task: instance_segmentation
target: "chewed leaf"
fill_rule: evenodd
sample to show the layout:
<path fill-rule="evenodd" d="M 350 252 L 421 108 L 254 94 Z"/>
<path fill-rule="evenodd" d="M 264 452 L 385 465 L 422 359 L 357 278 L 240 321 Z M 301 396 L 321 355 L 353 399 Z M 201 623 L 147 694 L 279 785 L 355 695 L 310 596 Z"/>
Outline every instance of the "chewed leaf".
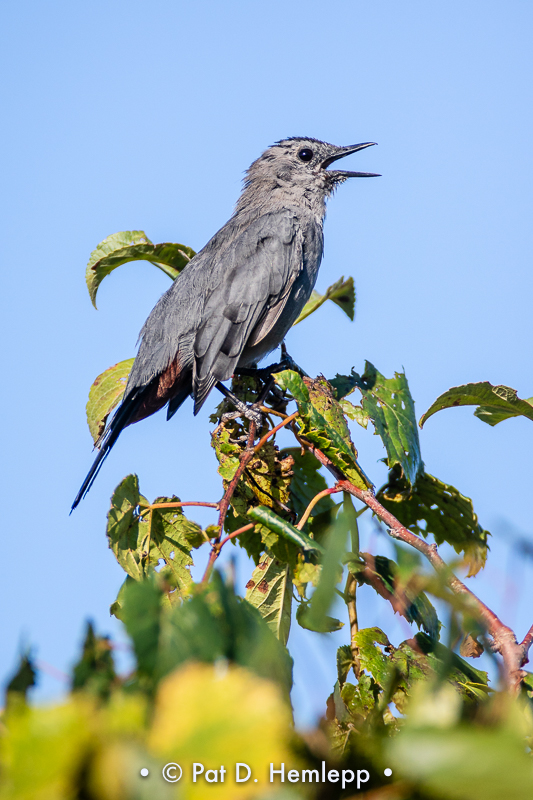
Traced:
<path fill-rule="evenodd" d="M 431 533 L 438 545 L 445 541 L 452 545 L 457 553 L 462 553 L 469 567 L 469 576 L 474 575 L 484 567 L 488 550 L 487 538 L 489 534 L 480 525 L 471 500 L 463 495 L 455 488 L 424 472 L 418 479 L 414 488 L 409 489 L 403 481 L 395 479 L 394 473 L 389 476 L 389 483 L 380 490 L 377 496 L 380 501 L 400 522 L 418 535 L 426 537 Z"/>
<path fill-rule="evenodd" d="M 357 380 L 357 385 L 363 395 L 362 408 L 373 422 L 377 433 L 381 438 L 387 452 L 387 463 L 391 469 L 397 466 L 410 485 L 414 485 L 423 468 L 413 400 L 404 373 L 395 373 L 394 378 L 385 378 L 370 362 L 366 362 L 365 373 Z"/>
<path fill-rule="evenodd" d="M 355 295 L 354 282 L 352 276 L 346 280 L 342 277 L 329 287 L 323 296 L 314 289 L 309 300 L 304 307 L 301 313 L 293 325 L 295 325 L 302 321 L 307 317 L 314 312 L 329 299 L 339 306 L 353 322 L 355 311 Z"/>
<path fill-rule="evenodd" d="M 86 406 L 87 422 L 95 444 L 105 428 L 106 422 L 110 413 L 121 401 L 134 360 L 133 358 L 120 362 L 107 369 L 96 378 L 90 390 L 88 402 Z"/>
<path fill-rule="evenodd" d="M 103 279 L 115 269 L 123 264 L 137 260 L 147 260 L 167 274 L 174 281 L 181 271 L 196 253 L 192 249 L 181 244 L 171 243 L 153 244 L 143 231 L 125 231 L 110 236 L 98 245 L 91 255 L 86 270 L 86 282 L 93 305 L 96 307 L 96 296 L 99 286 Z"/>
<path fill-rule="evenodd" d="M 171 602 L 187 594 L 192 581 L 189 569 L 192 564 L 191 550 L 204 540 L 201 527 L 184 516 L 177 497 L 159 497 L 151 504 L 140 494 L 137 475 L 129 475 L 116 488 L 111 501 L 111 508 L 108 515 L 107 535 L 110 547 L 122 568 L 136 581 L 141 581 L 163 561 L 162 572 L 170 588 L 167 599 Z"/>
<path fill-rule="evenodd" d="M 486 381 L 453 387 L 439 396 L 422 417 L 419 424 L 421 428 L 430 416 L 443 409 L 447 408 L 470 405 L 479 406 L 474 413 L 480 419 L 488 424 L 493 426 L 506 419 L 516 416 L 524 416 L 533 421 L 533 398 L 526 400 L 520 399 L 515 389 L 502 385 L 493 385 Z"/>
<path fill-rule="evenodd" d="M 307 378 L 303 379 L 297 372 L 286 370 L 275 375 L 276 382 L 281 388 L 290 392 L 297 403 L 301 422 L 301 434 L 324 453 L 334 465 L 343 471 L 347 478 L 360 488 L 367 489 L 373 485 L 361 468 L 357 461 L 357 453 L 350 436 L 350 432 L 340 406 L 335 399 L 330 385 L 323 377 L 312 380 Z"/>

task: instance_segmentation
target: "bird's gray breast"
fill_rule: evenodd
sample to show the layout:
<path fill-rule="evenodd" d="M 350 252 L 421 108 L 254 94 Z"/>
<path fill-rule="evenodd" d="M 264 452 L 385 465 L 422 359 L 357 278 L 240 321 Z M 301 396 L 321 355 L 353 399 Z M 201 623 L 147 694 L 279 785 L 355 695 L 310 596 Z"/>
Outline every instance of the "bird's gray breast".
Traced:
<path fill-rule="evenodd" d="M 301 268 L 294 280 L 286 298 L 282 302 L 282 306 L 277 318 L 267 334 L 256 343 L 258 330 L 262 327 L 268 327 L 268 314 L 276 314 L 275 307 L 270 309 L 252 332 L 239 360 L 239 366 L 250 366 L 255 364 L 279 346 L 309 300 L 316 282 L 323 253 L 323 235 L 321 222 L 306 216 L 301 221 Z"/>

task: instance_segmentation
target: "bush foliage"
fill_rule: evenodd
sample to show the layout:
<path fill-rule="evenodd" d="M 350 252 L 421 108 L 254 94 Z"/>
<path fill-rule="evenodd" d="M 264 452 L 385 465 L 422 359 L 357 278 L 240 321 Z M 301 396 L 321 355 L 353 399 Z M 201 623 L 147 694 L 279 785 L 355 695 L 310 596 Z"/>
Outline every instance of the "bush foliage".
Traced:
<path fill-rule="evenodd" d="M 403 372 L 387 379 L 368 361 L 362 372 L 311 379 L 295 366 L 278 372 L 265 399 L 265 373 L 234 376 L 232 389 L 243 401 L 262 403 L 262 426 L 236 415 L 226 399 L 213 411 L 211 442 L 217 456 L 223 499 L 205 499 L 219 519 L 204 530 L 187 516 L 191 504 L 177 496 L 148 499 L 142 495 L 137 474 L 127 475 L 113 493 L 105 531 L 110 548 L 126 576 L 110 611 L 125 625 L 136 664 L 129 675 L 116 674 L 112 642 L 88 625 L 82 653 L 72 673 L 70 694 L 61 703 L 36 708 L 27 698 L 37 676 L 31 653 L 25 653 L 7 688 L 0 743 L 0 798 L 23 800 L 134 800 L 142 798 L 243 798 L 274 799 L 362 797 L 402 800 L 440 798 L 530 798 L 533 793 L 533 765 L 531 760 L 533 675 L 524 671 L 533 630 L 522 641 L 465 586 L 438 554 L 437 545 L 451 544 L 469 576 L 483 569 L 489 552 L 488 533 L 479 523 L 470 499 L 425 470 L 413 400 Z M 291 623 L 325 634 L 344 628 L 346 643 L 337 649 L 337 681 L 324 701 L 324 714 L 314 731 L 296 731 L 292 716 Z M 93 304 L 102 279 L 128 260 L 147 259 L 175 281 L 194 253 L 189 247 L 170 243 L 154 245 L 141 230 L 111 235 L 91 253 L 86 280 Z M 533 420 L 533 401 L 520 399 L 512 388 L 482 382 L 455 387 L 441 394 L 422 418 L 420 426 L 435 412 L 458 405 L 475 405 L 475 416 L 492 426 L 517 414 Z M 121 398 L 133 358 L 106 369 L 91 386 L 86 419 L 95 442 Z M 395 647 L 383 629 L 358 626 L 357 594 L 364 585 L 376 592 L 376 615 L 384 602 L 413 626 L 413 636 Z M 382 439 L 389 474 L 386 484 L 377 491 L 359 462 L 348 420 L 358 423 L 356 439 L 371 430 Z M 360 551 L 358 521 L 363 513 L 374 514 L 394 541 L 396 559 Z M 297 324 L 331 300 L 353 320 L 355 299 L 353 280 L 341 278 L 321 296 L 315 291 Z M 250 577 L 245 587 L 236 587 L 215 568 L 222 547 L 240 546 L 250 558 Z M 500 678 L 494 687 L 473 660 L 485 651 L 496 661 Z M 195 583 L 190 570 L 200 547 L 211 554 L 204 578 Z M 162 768 L 176 761 L 184 772 L 179 782 L 164 781 Z M 275 442 L 279 429 L 293 434 L 294 446 L 280 449 Z M 236 762 L 248 765 L 249 780 L 236 781 Z M 330 616 L 340 597 L 346 609 L 342 619 Z M 444 629 L 431 598 L 448 614 Z"/>

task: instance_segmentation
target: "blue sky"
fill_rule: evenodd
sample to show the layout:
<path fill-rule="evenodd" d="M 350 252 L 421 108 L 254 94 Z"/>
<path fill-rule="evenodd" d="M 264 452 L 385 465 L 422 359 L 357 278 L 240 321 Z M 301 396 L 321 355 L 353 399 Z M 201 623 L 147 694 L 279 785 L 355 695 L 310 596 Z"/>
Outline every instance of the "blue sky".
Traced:
<path fill-rule="evenodd" d="M 68 508 L 91 461 L 91 442 L 83 415 L 89 386 L 102 369 L 134 354 L 138 330 L 168 282 L 163 274 L 144 263 L 126 265 L 105 281 L 99 293 L 99 312 L 92 309 L 83 278 L 90 251 L 106 236 L 119 230 L 144 229 L 153 241 L 179 241 L 198 250 L 231 214 L 245 168 L 271 142 L 289 135 L 309 135 L 339 144 L 373 140 L 380 144 L 352 157 L 350 168 L 380 172 L 383 178 L 346 184 L 330 202 L 325 229 L 325 257 L 316 288 L 324 289 L 342 274 L 355 276 L 358 298 L 355 324 L 331 304 L 290 333 L 290 354 L 312 374 L 362 370 L 367 358 L 387 376 L 405 367 L 419 416 L 444 389 L 469 381 L 486 380 L 515 387 L 523 398 L 533 394 L 531 369 L 532 61 L 533 8 L 529 2 L 335 2 L 150 2 L 21 2 L 4 7 L 1 39 L 3 124 L 0 130 L 2 159 L 3 325 L 3 630 L 0 677 L 10 674 L 21 643 L 33 644 L 39 660 L 65 672 L 75 657 L 86 617 L 93 617 L 100 631 L 121 638 L 120 626 L 107 615 L 123 576 L 105 541 L 105 516 L 113 487 L 129 472 L 136 471 L 147 497 L 176 492 L 183 499 L 218 499 L 220 489 L 209 444 L 209 406 L 195 419 L 189 402 L 169 424 L 162 413 L 125 431 L 84 503 L 69 519 Z M 517 418 L 492 429 L 475 419 L 469 409 L 454 409 L 431 418 L 420 437 L 426 469 L 472 498 L 481 521 L 493 534 L 488 568 L 470 585 L 523 636 L 531 622 L 531 566 L 516 549 L 516 536 L 530 537 L 531 422 Z M 333 641 L 295 630 L 297 711 L 301 722 L 312 721 L 333 681 Z M 384 477 L 379 440 L 358 428 L 354 433 L 362 465 L 378 486 Z M 391 626 L 381 599 L 361 591 L 361 624 Z M 44 672 L 35 698 L 57 697 L 64 685 Z M 387 554 L 388 546 L 369 524 L 364 545 Z M 245 584 L 249 567 L 239 559 L 238 578 Z M 215 520 L 203 511 L 195 517 L 206 524 Z M 397 642 L 408 634 L 396 620 Z"/>

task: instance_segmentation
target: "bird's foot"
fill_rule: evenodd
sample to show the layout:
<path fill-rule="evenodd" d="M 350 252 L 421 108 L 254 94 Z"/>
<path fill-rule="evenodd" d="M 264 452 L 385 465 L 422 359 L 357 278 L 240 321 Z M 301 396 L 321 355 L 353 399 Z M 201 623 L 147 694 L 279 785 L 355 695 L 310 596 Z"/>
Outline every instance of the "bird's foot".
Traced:
<path fill-rule="evenodd" d="M 272 375 L 287 369 L 295 371 L 303 377 L 309 377 L 307 373 L 296 363 L 288 353 L 284 342 L 281 343 L 281 360 L 278 362 L 263 368 L 252 367 L 248 368 L 235 368 L 235 374 L 256 377 L 266 381 Z"/>
<path fill-rule="evenodd" d="M 218 382 L 216 386 L 221 392 L 234 406 L 237 411 L 224 414 L 221 419 L 224 421 L 235 419 L 240 416 L 243 416 L 250 421 L 254 422 L 259 429 L 263 423 L 263 415 L 259 408 L 257 403 L 249 406 L 238 398 L 235 394 L 226 388 L 222 383 Z"/>

